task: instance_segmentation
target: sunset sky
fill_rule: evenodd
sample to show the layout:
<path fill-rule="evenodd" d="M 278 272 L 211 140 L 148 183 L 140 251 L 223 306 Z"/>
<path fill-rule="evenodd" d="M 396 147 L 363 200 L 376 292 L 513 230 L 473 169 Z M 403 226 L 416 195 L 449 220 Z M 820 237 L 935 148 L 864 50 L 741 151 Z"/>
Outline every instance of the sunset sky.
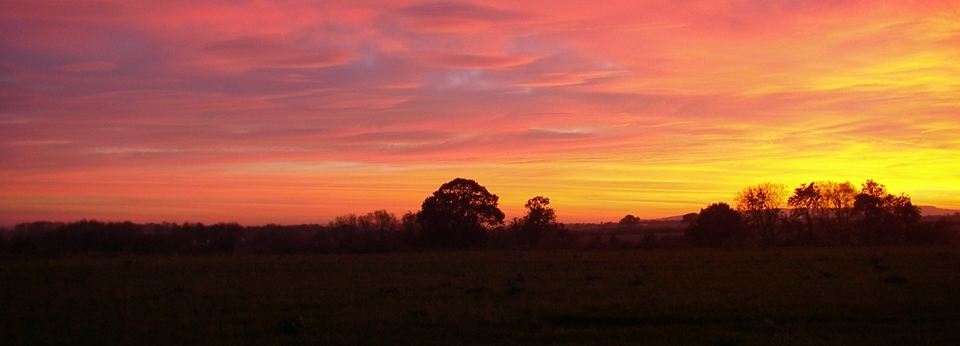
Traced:
<path fill-rule="evenodd" d="M 385 209 L 398 215 L 414 210 L 442 184 L 457 177 L 473 178 L 497 195 L 508 218 L 522 216 L 524 201 L 536 195 L 548 196 L 562 222 L 616 221 L 628 213 L 647 219 L 696 211 L 710 203 L 730 200 L 744 186 L 770 181 L 793 187 L 819 179 L 860 183 L 870 178 L 911 196 L 915 204 L 960 209 L 960 2 L 954 1 L 484 1 L 456 2 L 378 1 L 214 1 L 207 0 L 69 1 L 5 0 L 0 3 L 0 226 L 35 220 L 72 221 L 80 219 L 145 222 L 325 223 L 338 215 Z"/>

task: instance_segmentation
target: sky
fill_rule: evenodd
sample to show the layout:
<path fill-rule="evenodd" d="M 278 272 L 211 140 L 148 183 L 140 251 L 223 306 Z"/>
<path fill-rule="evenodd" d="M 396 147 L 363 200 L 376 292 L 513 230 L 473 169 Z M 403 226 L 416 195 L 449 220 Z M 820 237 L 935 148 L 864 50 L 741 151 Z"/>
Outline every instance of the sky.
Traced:
<path fill-rule="evenodd" d="M 792 188 L 811 181 L 879 181 L 894 193 L 906 192 L 916 204 L 960 209 L 960 1 L 674 1 L 468 1 L 458 2 L 384 1 L 67 0 L 5 0 L 0 3 L 0 226 L 37 220 L 70 221 L 85 219 L 144 222 L 326 223 L 339 215 L 385 209 L 398 215 L 418 210 L 423 200 L 444 183 L 458 177 L 474 179 L 497 195 L 508 218 L 522 216 L 525 200 L 538 195 L 549 197 L 561 222 L 617 221 L 626 214 L 652 219 L 695 212 L 713 202 L 731 202 L 738 189 L 764 182 L 782 183 Z"/>

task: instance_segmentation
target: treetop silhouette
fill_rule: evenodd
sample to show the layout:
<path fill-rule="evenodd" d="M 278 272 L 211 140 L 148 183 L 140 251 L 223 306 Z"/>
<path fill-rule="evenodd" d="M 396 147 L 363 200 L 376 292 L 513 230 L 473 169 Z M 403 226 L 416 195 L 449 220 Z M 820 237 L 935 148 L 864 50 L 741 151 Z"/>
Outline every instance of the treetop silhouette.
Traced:
<path fill-rule="evenodd" d="M 422 203 L 421 209 L 417 214 L 417 221 L 421 228 L 421 241 L 426 247 L 453 249 L 465 249 L 477 247 L 485 236 L 488 228 L 501 226 L 505 217 L 504 213 L 498 208 L 499 197 L 491 193 L 484 187 L 472 179 L 457 178 L 444 184 Z"/>

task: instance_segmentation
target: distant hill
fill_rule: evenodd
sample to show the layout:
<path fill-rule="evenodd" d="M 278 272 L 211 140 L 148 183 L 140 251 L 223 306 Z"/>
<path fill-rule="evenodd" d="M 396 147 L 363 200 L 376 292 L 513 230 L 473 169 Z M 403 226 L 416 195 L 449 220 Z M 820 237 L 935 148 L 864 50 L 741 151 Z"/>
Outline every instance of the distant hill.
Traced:
<path fill-rule="evenodd" d="M 673 216 L 660 218 L 652 219 L 655 221 L 672 221 L 677 222 L 682 221 L 683 217 L 683 215 L 675 215 L 677 216 Z"/>
<path fill-rule="evenodd" d="M 960 212 L 960 210 L 948 209 L 944 209 L 933 206 L 919 206 L 921 211 L 921 215 L 926 216 L 937 216 L 952 215 L 956 213 Z"/>

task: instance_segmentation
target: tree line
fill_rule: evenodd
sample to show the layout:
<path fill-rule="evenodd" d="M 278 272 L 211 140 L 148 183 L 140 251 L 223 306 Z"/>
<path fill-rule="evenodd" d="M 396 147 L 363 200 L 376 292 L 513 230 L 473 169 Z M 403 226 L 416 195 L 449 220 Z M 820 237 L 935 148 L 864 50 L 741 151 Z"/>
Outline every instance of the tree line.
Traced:
<path fill-rule="evenodd" d="M 675 247 L 817 246 L 955 244 L 957 240 L 950 221 L 922 222 L 919 208 L 913 205 L 908 196 L 889 194 L 884 185 L 869 180 L 857 191 L 850 182 L 810 182 L 794 189 L 791 195 L 783 184 L 765 183 L 747 187 L 734 195 L 735 207 L 719 201 L 682 218 L 687 226 L 680 236 L 658 236 L 649 232 L 637 243 L 621 240 L 614 236 L 582 241 L 583 235 L 571 233 L 557 218 L 549 198 L 537 195 L 526 202 L 524 216 L 507 221 L 499 206 L 499 198 L 474 180 L 457 178 L 444 184 L 424 200 L 419 211 L 397 216 L 384 210 L 377 210 L 363 215 L 349 214 L 339 216 L 327 224 L 243 226 L 236 223 L 201 224 L 109 222 L 85 220 L 70 223 L 54 222 L 23 223 L 0 235 L 0 256 L 58 256 L 132 254 L 182 254 L 186 255 L 219 254 L 363 253 L 417 251 L 502 249 L 508 250 L 576 248 Z M 627 214 L 615 227 L 626 232 L 646 233 L 641 219 Z"/>
<path fill-rule="evenodd" d="M 443 185 L 423 202 L 421 210 L 398 217 L 384 210 L 377 210 L 363 215 L 349 214 L 339 216 L 326 225 L 313 224 L 289 226 L 271 225 L 245 227 L 235 223 L 220 223 L 209 225 L 198 223 L 158 223 L 138 224 L 130 222 L 107 222 L 88 220 L 67 223 L 59 222 L 38 222 L 17 224 L 10 232 L 0 232 L 0 256 L 9 255 L 71 256 L 97 254 L 182 254 L 187 255 L 244 253 L 261 254 L 324 253 L 363 253 L 435 250 L 519 249 L 573 247 L 572 239 L 557 219 L 548 197 L 537 196 L 526 202 L 527 214 L 506 223 L 498 204 L 500 199 L 474 180 L 458 178 Z"/>
<path fill-rule="evenodd" d="M 862 245 L 932 245 L 957 243 L 956 233 L 951 231 L 953 225 L 947 217 L 934 222 L 922 222 L 920 209 L 904 194 L 895 195 L 888 192 L 884 185 L 868 179 L 858 190 L 849 182 L 820 181 L 802 184 L 790 192 L 784 184 L 763 183 L 747 187 L 735 194 L 735 208 L 723 202 L 711 204 L 699 212 L 685 215 L 684 220 L 689 223 L 685 233 L 686 240 L 691 246 L 714 247 L 773 246 L 839 246 Z"/>

